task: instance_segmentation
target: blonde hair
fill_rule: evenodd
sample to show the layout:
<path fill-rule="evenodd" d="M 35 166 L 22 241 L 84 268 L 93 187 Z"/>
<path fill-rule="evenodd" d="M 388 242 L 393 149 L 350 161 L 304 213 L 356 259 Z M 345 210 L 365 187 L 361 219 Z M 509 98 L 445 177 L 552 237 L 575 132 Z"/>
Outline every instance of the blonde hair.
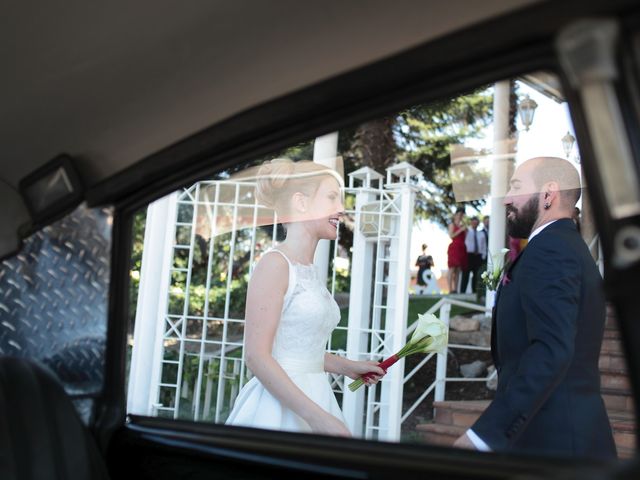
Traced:
<path fill-rule="evenodd" d="M 294 162 L 285 158 L 277 158 L 263 164 L 258 171 L 256 193 L 258 202 L 268 207 L 275 209 L 278 214 L 288 214 L 290 200 L 295 193 L 300 192 L 312 197 L 319 187 L 320 181 L 319 177 L 330 176 L 335 179 L 341 187 L 345 186 L 342 177 L 334 170 L 324 165 L 307 160 Z"/>

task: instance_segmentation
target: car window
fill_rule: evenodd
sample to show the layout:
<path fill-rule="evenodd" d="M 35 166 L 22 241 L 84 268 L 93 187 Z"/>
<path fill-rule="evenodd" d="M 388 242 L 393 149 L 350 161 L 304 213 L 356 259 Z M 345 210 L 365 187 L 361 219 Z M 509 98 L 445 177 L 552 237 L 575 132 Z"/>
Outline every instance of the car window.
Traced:
<path fill-rule="evenodd" d="M 567 165 L 581 178 L 580 152 L 558 77 L 548 72 L 533 72 L 437 101 L 417 105 L 295 145 L 231 168 L 156 200 L 135 215 L 132 241 L 128 388 L 127 411 L 134 414 L 282 430 L 351 435 L 364 439 L 450 445 L 471 428 L 473 443 L 498 450 L 512 443 L 527 453 L 571 455 L 568 436 L 539 448 L 539 439 L 554 427 L 560 437 L 580 424 L 578 456 L 594 448 L 625 458 L 634 454 L 633 401 L 613 310 L 604 304 L 600 242 L 585 188 L 576 202 L 579 184 L 547 176 L 558 165 Z M 376 383 L 359 387 L 358 378 L 385 360 L 386 374 Z M 527 160 L 540 157 L 556 159 L 539 170 L 529 172 Z M 565 212 L 571 197 L 575 206 L 559 217 L 536 217 L 536 209 Z M 420 352 L 388 361 L 413 341 Z M 552 374 L 537 367 L 550 358 L 559 369 Z M 430 332 L 427 343 L 417 344 L 423 328 Z M 516 219 L 524 230 L 511 230 Z M 556 230 L 557 244 L 547 238 Z M 584 290 L 596 293 L 583 300 Z M 319 405 L 323 411 L 306 416 Z"/>
<path fill-rule="evenodd" d="M 88 424 L 93 413 L 93 401 L 103 389 L 111 244 L 112 209 L 97 208 L 91 210 L 82 204 L 70 214 L 26 238 L 19 254 L 3 260 L 0 267 L 0 354 L 39 360 L 55 373 L 74 402 L 84 422 Z"/>

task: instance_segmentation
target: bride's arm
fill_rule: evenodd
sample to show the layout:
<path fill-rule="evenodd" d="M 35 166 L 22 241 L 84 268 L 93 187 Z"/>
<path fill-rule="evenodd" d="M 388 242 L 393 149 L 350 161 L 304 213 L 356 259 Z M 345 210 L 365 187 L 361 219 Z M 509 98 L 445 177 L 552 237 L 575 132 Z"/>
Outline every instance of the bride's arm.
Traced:
<path fill-rule="evenodd" d="M 247 366 L 273 396 L 285 406 L 297 414 L 309 424 L 314 432 L 350 436 L 349 432 L 345 425 L 314 402 L 298 388 L 272 356 L 272 347 L 274 338 L 280 319 L 284 298 L 288 285 L 288 264 L 281 256 L 273 254 L 264 257 L 258 264 L 252 275 L 247 291 L 245 337 L 245 358 Z"/>
<path fill-rule="evenodd" d="M 376 384 L 380 378 L 385 375 L 385 371 L 378 366 L 378 362 L 372 361 L 353 361 L 343 357 L 325 352 L 324 363 L 324 369 L 328 372 L 343 375 L 355 380 L 367 373 L 374 373 L 375 375 L 370 379 L 365 379 L 366 384 Z"/>

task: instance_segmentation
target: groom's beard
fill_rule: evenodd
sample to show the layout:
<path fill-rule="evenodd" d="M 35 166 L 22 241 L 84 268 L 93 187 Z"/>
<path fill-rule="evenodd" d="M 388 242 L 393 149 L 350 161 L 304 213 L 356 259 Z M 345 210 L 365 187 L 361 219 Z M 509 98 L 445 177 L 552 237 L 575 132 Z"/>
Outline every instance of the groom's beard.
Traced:
<path fill-rule="evenodd" d="M 538 217 L 538 202 L 539 200 L 537 195 L 533 195 L 519 210 L 509 204 L 506 208 L 507 215 L 512 212 L 514 213 L 513 217 L 507 216 L 507 231 L 510 236 L 516 238 L 528 238 L 532 231 Z"/>

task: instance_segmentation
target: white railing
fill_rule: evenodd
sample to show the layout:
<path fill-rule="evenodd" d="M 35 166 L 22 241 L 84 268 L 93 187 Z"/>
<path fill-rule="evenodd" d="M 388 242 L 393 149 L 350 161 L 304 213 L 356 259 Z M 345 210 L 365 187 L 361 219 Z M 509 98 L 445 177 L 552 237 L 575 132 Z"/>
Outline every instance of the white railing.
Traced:
<path fill-rule="evenodd" d="M 459 377 L 448 377 L 446 373 L 448 350 L 450 348 L 484 351 L 490 351 L 490 347 L 479 346 L 449 343 L 444 354 L 438 354 L 432 353 L 428 355 L 418 363 L 414 369 L 405 376 L 403 383 L 405 384 L 423 367 L 435 356 L 437 356 L 436 365 L 436 374 L 434 382 L 428 386 L 418 398 L 401 416 L 401 423 L 405 421 L 422 402 L 435 390 L 434 397 L 434 401 L 443 401 L 445 397 L 446 382 L 477 381 L 482 381 L 486 382 L 495 376 L 495 372 L 486 377 L 473 378 Z M 425 312 L 435 314 L 449 326 L 451 307 L 453 305 L 489 314 L 492 310 L 479 304 L 472 303 L 449 297 L 443 297 Z M 407 334 L 410 336 L 417 326 L 417 321 L 408 327 Z"/>

